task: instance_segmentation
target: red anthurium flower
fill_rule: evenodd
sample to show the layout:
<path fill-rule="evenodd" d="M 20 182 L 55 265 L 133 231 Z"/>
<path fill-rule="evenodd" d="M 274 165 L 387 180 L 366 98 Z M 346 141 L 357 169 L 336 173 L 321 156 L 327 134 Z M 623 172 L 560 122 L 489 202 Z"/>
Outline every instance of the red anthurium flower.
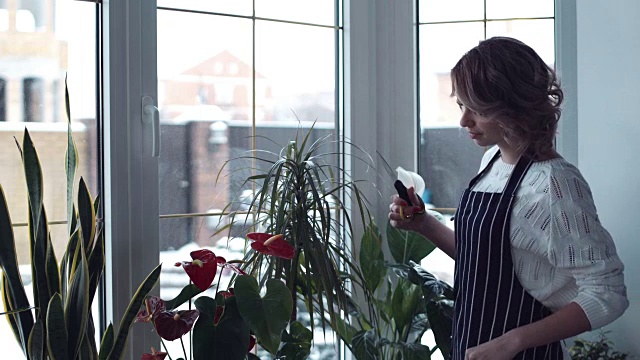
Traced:
<path fill-rule="evenodd" d="M 235 295 L 234 290 L 233 288 L 230 288 L 226 291 L 220 291 L 219 294 L 221 294 L 225 299 Z"/>
<path fill-rule="evenodd" d="M 286 259 L 293 259 L 295 252 L 295 248 L 284 239 L 284 235 L 280 234 L 274 236 L 266 233 L 250 233 L 246 236 L 254 242 L 250 246 L 255 250 L 263 254 L 275 256 Z"/>
<path fill-rule="evenodd" d="M 217 265 L 223 268 L 229 268 L 238 274 L 242 275 L 246 275 L 248 274 L 244 271 L 234 263 L 228 262 L 224 262 L 226 263 L 220 263 Z"/>
<path fill-rule="evenodd" d="M 224 312 L 224 306 L 218 306 L 217 305 L 216 310 L 214 317 L 214 325 L 217 325 L 221 318 Z"/>
<path fill-rule="evenodd" d="M 198 317 L 200 313 L 196 310 L 189 310 L 185 311 L 164 311 L 154 316 L 154 322 L 158 335 L 164 339 L 170 341 L 178 339 L 190 331 Z"/>
<path fill-rule="evenodd" d="M 212 284 L 216 274 L 218 264 L 226 261 L 221 257 L 216 257 L 212 251 L 205 249 L 190 252 L 193 261 L 185 261 L 174 264 L 178 266 L 182 265 L 192 282 L 202 291 L 207 290 L 211 284 Z"/>
<path fill-rule="evenodd" d="M 252 350 L 256 343 L 256 337 L 252 335 L 250 337 L 250 343 L 247 351 L 250 352 Z"/>
<path fill-rule="evenodd" d="M 165 311 L 166 307 L 164 302 L 161 298 L 154 296 L 150 296 L 145 299 L 145 309 L 141 310 L 137 315 L 134 322 L 147 322 L 151 321 L 154 316 L 161 312 Z"/>
<path fill-rule="evenodd" d="M 156 352 L 155 348 L 152 347 L 152 353 L 150 354 L 147 353 L 143 354 L 141 360 L 164 360 L 164 359 L 167 355 L 167 353 L 165 352 Z"/>

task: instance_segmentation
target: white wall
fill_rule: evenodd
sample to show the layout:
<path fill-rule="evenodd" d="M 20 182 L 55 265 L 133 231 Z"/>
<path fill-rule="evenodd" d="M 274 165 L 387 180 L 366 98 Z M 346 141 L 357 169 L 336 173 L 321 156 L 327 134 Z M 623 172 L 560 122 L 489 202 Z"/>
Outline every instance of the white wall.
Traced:
<path fill-rule="evenodd" d="M 575 82 L 577 93 L 577 121 L 561 129 L 561 137 L 565 146 L 562 150 L 577 156 L 577 164 L 590 184 L 602 222 L 615 239 L 619 254 L 626 267 L 625 274 L 630 306 L 623 316 L 605 329 L 612 331 L 609 335 L 619 350 L 640 355 L 640 289 L 640 223 L 639 219 L 640 185 L 640 63 L 640 0 L 570 0 L 576 8 L 574 21 L 578 46 L 574 48 L 577 67 Z M 559 52 L 571 50 L 571 44 L 559 45 Z"/>

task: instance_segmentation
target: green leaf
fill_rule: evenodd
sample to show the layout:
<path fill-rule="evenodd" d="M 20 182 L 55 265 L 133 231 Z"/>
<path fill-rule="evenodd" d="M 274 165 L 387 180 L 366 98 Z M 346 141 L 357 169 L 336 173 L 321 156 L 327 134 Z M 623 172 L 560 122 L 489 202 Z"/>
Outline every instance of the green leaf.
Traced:
<path fill-rule="evenodd" d="M 27 308 L 31 306 L 29 302 L 26 294 L 18 267 L 12 223 L 10 217 L 6 200 L 1 184 L 0 186 L 0 266 L 3 272 L 3 301 L 6 310 Z M 33 315 L 30 311 L 21 313 L 14 315 L 7 315 L 15 335 L 20 343 L 23 350 L 26 355 L 28 338 L 34 324 Z"/>
<path fill-rule="evenodd" d="M 60 294 L 56 293 L 52 297 L 48 304 L 46 320 L 47 338 L 47 347 L 51 360 L 62 360 L 69 359 L 67 325 L 66 327 L 64 316 L 64 311 Z"/>
<path fill-rule="evenodd" d="M 49 290 L 49 285 L 46 272 L 47 270 L 47 244 L 50 236 L 48 228 L 46 212 L 44 208 L 39 213 L 40 215 L 39 226 L 36 233 L 30 232 L 30 245 L 33 292 L 34 296 L 34 305 L 39 309 L 36 313 L 44 324 L 45 318 L 45 312 L 39 310 L 46 308 L 52 294 Z M 29 224 L 30 228 L 34 226 L 29 217 Z M 30 213 L 32 209 L 28 206 Z"/>
<path fill-rule="evenodd" d="M 189 284 L 183 288 L 179 294 L 175 298 L 165 302 L 166 311 L 170 311 L 177 308 L 194 297 L 203 292 L 198 287 L 193 284 Z"/>
<path fill-rule="evenodd" d="M 81 244 L 79 251 L 79 262 L 76 270 L 73 274 L 70 282 L 64 308 L 64 316 L 68 331 L 68 339 L 67 346 L 70 357 L 75 358 L 78 353 L 84 337 L 88 319 L 88 314 L 90 310 L 89 297 L 89 274 L 87 261 Z"/>
<path fill-rule="evenodd" d="M 101 342 L 100 350 L 99 355 L 99 360 L 106 360 L 113 346 L 114 340 L 114 334 L 113 325 L 110 323 L 104 333 Z"/>
<path fill-rule="evenodd" d="M 435 301 L 431 301 L 427 303 L 426 308 L 427 316 L 429 320 L 430 326 L 434 334 L 436 343 L 441 352 L 445 356 L 450 353 L 451 345 L 452 323 L 454 304 L 453 300 L 445 299 Z"/>
<path fill-rule="evenodd" d="M 398 229 L 392 226 L 388 222 L 387 227 L 387 236 L 389 248 L 392 256 L 396 262 L 403 264 L 409 264 L 409 261 L 413 261 L 418 263 L 435 249 L 435 245 L 418 233 Z"/>
<path fill-rule="evenodd" d="M 73 208 L 73 203 L 74 187 L 75 175 L 78 167 L 77 162 L 78 155 L 77 150 L 71 129 L 71 122 L 70 107 L 69 94 L 66 76 L 65 77 L 65 102 L 68 125 L 67 130 L 67 147 L 65 157 L 65 170 L 67 181 L 67 214 L 68 234 L 71 235 L 74 230 L 73 223 L 69 220 L 75 217 L 75 214 Z"/>
<path fill-rule="evenodd" d="M 242 318 L 238 310 L 236 295 L 224 300 L 224 311 L 217 325 L 213 322 L 215 315 L 217 304 L 215 300 L 205 296 L 198 298 L 194 303 L 200 314 L 198 319 L 193 328 L 193 352 L 194 356 L 193 360 L 244 360 L 248 351 L 250 336 L 249 326 Z"/>
<path fill-rule="evenodd" d="M 29 352 L 29 360 L 44 360 L 44 349 L 45 337 L 44 328 L 41 321 L 38 319 L 35 324 L 30 335 L 28 340 Z"/>
<path fill-rule="evenodd" d="M 418 309 L 418 305 L 421 298 L 421 292 L 419 287 L 404 279 L 398 279 L 392 300 L 392 317 L 395 321 L 397 329 L 402 336 L 408 333 L 408 329 L 405 329 L 410 323 Z"/>
<path fill-rule="evenodd" d="M 264 297 L 260 297 L 260 291 L 257 280 L 251 276 L 245 275 L 237 277 L 234 287 L 235 294 L 237 298 L 239 311 L 243 318 L 249 325 L 251 329 L 256 335 L 262 346 L 272 354 L 276 354 L 278 348 L 280 343 L 282 332 L 285 328 L 292 313 L 293 307 L 293 302 L 291 293 L 287 287 L 279 280 L 275 279 L 271 279 L 266 282 L 266 293 Z"/>
<path fill-rule="evenodd" d="M 348 344 L 351 344 L 353 338 L 358 330 L 354 327 L 348 323 L 341 317 L 336 317 L 336 325 L 334 330 L 338 333 L 342 340 Z"/>
<path fill-rule="evenodd" d="M 49 290 L 50 294 L 60 293 L 61 289 L 59 268 L 58 267 L 58 262 L 56 258 L 50 234 L 49 234 L 47 242 L 46 255 L 46 277 Z"/>
<path fill-rule="evenodd" d="M 96 225 L 96 217 L 94 209 L 94 204 L 89 190 L 82 176 L 80 179 L 78 191 L 78 215 L 80 220 L 81 232 L 85 250 L 88 257 L 89 252 L 93 250 L 93 242 L 95 237 Z"/>
<path fill-rule="evenodd" d="M 90 277 L 89 286 L 90 303 L 92 303 L 104 270 L 105 262 L 105 255 L 104 251 L 105 245 L 105 241 L 104 232 L 101 228 L 97 235 L 95 246 L 91 252 L 88 259 L 88 268 Z"/>
<path fill-rule="evenodd" d="M 382 279 L 386 273 L 386 268 L 384 262 L 384 258 L 381 246 L 381 236 L 377 227 L 373 222 L 370 222 L 366 229 L 362 237 L 359 260 L 366 287 L 372 294 L 377 289 Z"/>
<path fill-rule="evenodd" d="M 454 299 L 452 286 L 443 281 L 439 280 L 432 274 L 422 268 L 418 263 L 410 262 L 409 266 L 404 270 L 395 272 L 401 277 L 404 278 L 421 287 L 423 293 L 426 301 L 429 301 L 433 299 L 442 297 L 443 296 L 452 300 Z"/>
<path fill-rule="evenodd" d="M 115 341 L 107 358 L 110 360 L 120 360 L 122 356 L 130 329 L 139 310 L 148 294 L 156 284 L 159 278 L 162 264 L 160 264 L 151 272 L 139 287 L 130 302 L 124 315 L 120 322 L 120 327 Z"/>
<path fill-rule="evenodd" d="M 427 346 L 420 344 L 414 343 L 410 343 L 396 342 L 389 345 L 401 351 L 402 355 L 402 360 L 427 360 L 431 359 L 431 350 Z"/>
<path fill-rule="evenodd" d="M 290 324 L 289 331 L 284 330 L 282 337 L 282 343 L 276 355 L 277 358 L 283 358 L 289 360 L 306 360 L 310 354 L 310 351 L 313 338 L 313 333 L 298 321 L 296 321 Z"/>
<path fill-rule="evenodd" d="M 43 184 L 42 171 L 37 153 L 37 152 L 27 129 L 25 128 L 23 139 L 22 154 L 25 177 L 27 184 L 29 204 L 31 208 L 30 217 L 32 224 L 32 234 L 34 237 L 38 230 L 41 214 L 40 214 L 43 209 Z"/>
<path fill-rule="evenodd" d="M 366 331 L 362 330 L 357 333 L 353 338 L 352 346 L 354 355 L 357 360 L 376 360 L 380 359 L 378 348 L 378 337 L 373 329 Z"/>

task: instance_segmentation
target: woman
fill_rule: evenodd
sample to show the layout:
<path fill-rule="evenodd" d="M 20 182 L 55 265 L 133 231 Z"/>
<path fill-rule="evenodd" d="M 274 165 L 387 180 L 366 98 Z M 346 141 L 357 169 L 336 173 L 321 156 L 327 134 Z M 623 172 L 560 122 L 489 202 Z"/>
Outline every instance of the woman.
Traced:
<path fill-rule="evenodd" d="M 484 41 L 464 55 L 451 71 L 453 94 L 462 111 L 460 124 L 478 146 L 491 147 L 484 156 L 479 174 L 472 180 L 462 196 L 455 217 L 455 232 L 424 211 L 424 205 L 411 188 L 408 193 L 413 203 L 421 206 L 410 206 L 396 195 L 392 199 L 389 216 L 392 226 L 421 233 L 456 261 L 454 287 L 456 294 L 452 339 L 452 359 L 570 359 L 561 340 L 606 325 L 619 317 L 628 306 L 623 276 L 623 268 L 610 235 L 600 224 L 589 187 L 578 169 L 561 157 L 553 148 L 563 95 L 554 72 L 530 47 L 515 39 L 496 37 Z"/>

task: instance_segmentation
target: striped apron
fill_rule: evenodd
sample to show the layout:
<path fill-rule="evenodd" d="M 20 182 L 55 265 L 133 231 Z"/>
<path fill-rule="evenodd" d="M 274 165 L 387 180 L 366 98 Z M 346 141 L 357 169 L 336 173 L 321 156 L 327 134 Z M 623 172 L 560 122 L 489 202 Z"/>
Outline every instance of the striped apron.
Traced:
<path fill-rule="evenodd" d="M 456 257 L 454 279 L 455 301 L 452 335 L 452 360 L 464 360 L 466 349 L 482 344 L 502 335 L 510 330 L 540 320 L 552 312 L 529 294 L 521 285 L 516 275 L 511 255 L 510 230 L 510 220 L 512 203 L 517 189 L 532 162 L 530 157 L 522 156 L 516 165 L 502 193 L 488 193 L 471 191 L 474 185 L 485 173 L 500 155 L 499 151 L 484 170 L 471 180 L 469 187 L 464 193 L 455 216 Z M 535 348 L 531 348 L 517 354 L 514 359 L 554 359 L 563 360 L 563 353 L 560 342 Z"/>

